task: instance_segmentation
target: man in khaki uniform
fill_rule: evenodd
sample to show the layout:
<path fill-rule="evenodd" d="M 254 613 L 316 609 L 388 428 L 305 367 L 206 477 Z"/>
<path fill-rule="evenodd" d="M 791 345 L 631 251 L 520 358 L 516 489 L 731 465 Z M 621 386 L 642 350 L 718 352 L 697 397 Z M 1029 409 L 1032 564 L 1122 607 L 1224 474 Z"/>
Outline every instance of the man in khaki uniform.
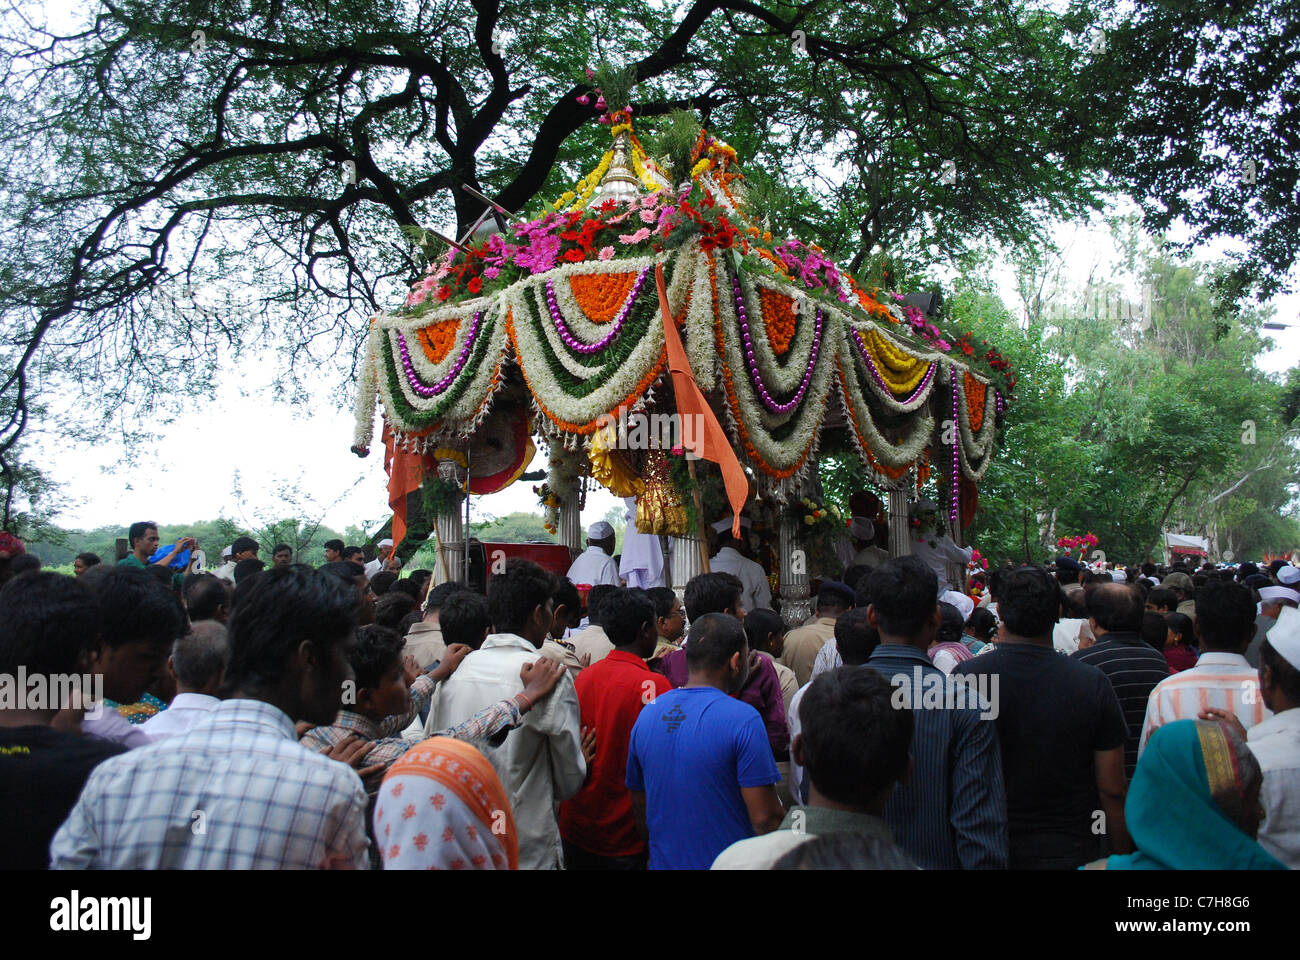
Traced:
<path fill-rule="evenodd" d="M 816 657 L 826 643 L 833 641 L 835 623 L 838 617 L 855 605 L 855 594 L 844 584 L 829 582 L 822 585 L 817 597 L 817 618 L 814 622 L 791 631 L 785 637 L 784 649 L 780 661 L 792 670 L 800 687 L 809 682 Z"/>

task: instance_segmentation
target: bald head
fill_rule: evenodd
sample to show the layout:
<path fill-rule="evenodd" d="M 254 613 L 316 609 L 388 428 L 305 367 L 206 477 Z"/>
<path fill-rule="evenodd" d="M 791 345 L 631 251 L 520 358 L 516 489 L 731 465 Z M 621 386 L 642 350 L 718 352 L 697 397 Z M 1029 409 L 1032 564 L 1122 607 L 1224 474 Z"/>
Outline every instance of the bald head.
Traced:
<path fill-rule="evenodd" d="M 1112 632 L 1136 633 L 1141 629 L 1144 610 L 1144 601 L 1138 590 L 1126 584 L 1113 582 L 1100 584 L 1087 593 L 1086 602 L 1092 630 L 1097 635 Z"/>

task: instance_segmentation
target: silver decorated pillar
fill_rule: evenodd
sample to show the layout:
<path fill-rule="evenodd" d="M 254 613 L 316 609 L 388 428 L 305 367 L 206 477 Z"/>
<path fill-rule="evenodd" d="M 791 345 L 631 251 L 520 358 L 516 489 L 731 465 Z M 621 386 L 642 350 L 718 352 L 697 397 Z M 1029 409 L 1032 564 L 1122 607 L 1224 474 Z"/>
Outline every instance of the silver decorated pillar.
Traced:
<path fill-rule="evenodd" d="M 562 498 L 559 513 L 559 541 L 569 548 L 573 558 L 584 549 L 580 515 L 579 493 L 575 482 L 573 491 Z"/>
<path fill-rule="evenodd" d="M 798 523 L 793 517 L 783 515 L 780 523 L 779 536 L 779 547 L 781 616 L 786 625 L 792 628 L 802 625 L 812 614 L 807 553 L 801 546 Z"/>
<path fill-rule="evenodd" d="M 684 601 L 685 588 L 690 579 L 704 572 L 701 557 L 701 549 L 700 540 L 695 537 L 670 537 L 672 588 L 678 597 Z"/>
<path fill-rule="evenodd" d="M 464 575 L 465 553 L 463 509 L 458 508 L 435 518 L 435 532 L 438 543 L 438 561 L 433 580 L 434 585 L 461 579 Z M 441 460 L 436 464 L 440 479 L 463 482 L 462 469 L 454 460 Z"/>
<path fill-rule="evenodd" d="M 909 513 L 907 494 L 902 490 L 889 490 L 887 494 L 888 501 L 889 551 L 891 557 L 906 556 L 911 552 L 910 543 L 911 535 L 908 523 Z"/>

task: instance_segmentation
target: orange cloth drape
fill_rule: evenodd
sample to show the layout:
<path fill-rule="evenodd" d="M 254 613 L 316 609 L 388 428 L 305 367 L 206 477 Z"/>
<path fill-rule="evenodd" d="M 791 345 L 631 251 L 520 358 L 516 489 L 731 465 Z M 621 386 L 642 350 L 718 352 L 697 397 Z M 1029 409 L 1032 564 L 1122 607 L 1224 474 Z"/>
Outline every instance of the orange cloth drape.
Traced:
<path fill-rule="evenodd" d="M 420 488 L 423 475 L 423 454 L 411 452 L 395 445 L 393 437 L 386 422 L 382 434 L 385 447 L 385 469 L 389 476 L 388 489 L 388 502 L 393 513 L 392 536 L 395 545 L 400 545 L 406 534 L 407 496 Z"/>
<path fill-rule="evenodd" d="M 739 517 L 748 496 L 748 480 L 723 428 L 707 402 L 694 377 L 682 343 L 668 305 L 662 263 L 656 266 L 656 281 L 663 319 L 667 356 L 676 399 L 677 412 L 682 421 L 683 444 L 700 458 L 717 463 L 721 471 L 728 498 L 733 510 L 732 536 L 740 537 Z M 693 423 L 703 429 L 686 430 L 685 423 L 686 417 L 696 417 Z"/>

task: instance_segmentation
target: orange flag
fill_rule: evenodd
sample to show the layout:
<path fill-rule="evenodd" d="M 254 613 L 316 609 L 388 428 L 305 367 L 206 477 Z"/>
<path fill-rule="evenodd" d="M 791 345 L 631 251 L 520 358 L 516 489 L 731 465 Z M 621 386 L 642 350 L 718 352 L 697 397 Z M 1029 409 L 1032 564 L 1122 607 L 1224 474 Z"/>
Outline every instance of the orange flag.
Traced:
<path fill-rule="evenodd" d="M 389 475 L 388 491 L 389 505 L 393 512 L 392 537 L 395 545 L 401 545 L 406 533 L 407 496 L 420 488 L 423 474 L 423 455 L 411 452 L 395 445 L 393 437 L 386 422 L 383 431 L 383 439 L 385 446 L 385 468 Z"/>
<path fill-rule="evenodd" d="M 656 264 L 656 279 L 663 320 L 668 362 L 676 398 L 677 412 L 682 423 L 683 446 L 701 458 L 717 463 L 721 471 L 728 498 L 733 510 L 732 535 L 740 539 L 739 517 L 748 496 L 748 480 L 724 430 L 704 397 L 694 376 L 668 305 L 662 264 Z M 697 429 L 687 430 L 687 417 L 693 418 L 692 423 Z"/>

